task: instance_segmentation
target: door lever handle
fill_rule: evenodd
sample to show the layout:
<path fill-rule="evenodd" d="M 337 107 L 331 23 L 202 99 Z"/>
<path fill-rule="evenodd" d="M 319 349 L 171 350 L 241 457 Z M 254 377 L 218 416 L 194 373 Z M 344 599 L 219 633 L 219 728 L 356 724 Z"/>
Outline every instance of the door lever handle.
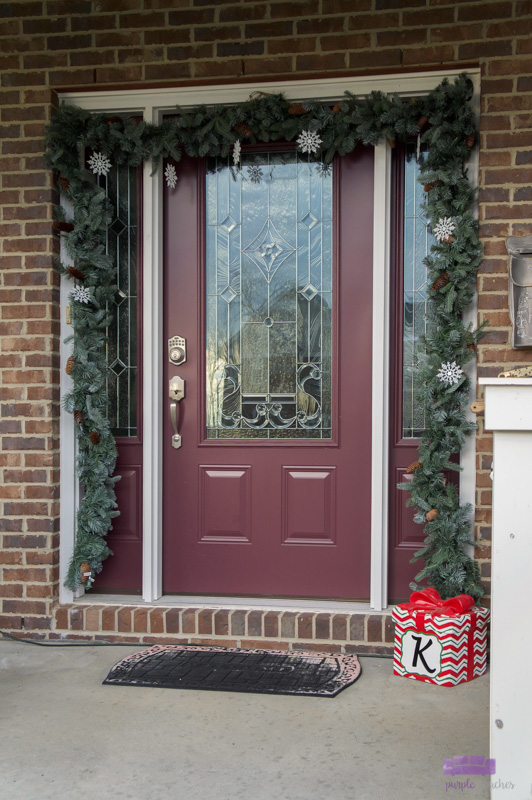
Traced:
<path fill-rule="evenodd" d="M 185 382 L 182 378 L 175 376 L 169 381 L 170 415 L 174 433 L 172 437 L 172 447 L 175 449 L 180 449 L 182 442 L 182 438 L 178 429 L 179 424 L 178 403 L 185 397 Z"/>

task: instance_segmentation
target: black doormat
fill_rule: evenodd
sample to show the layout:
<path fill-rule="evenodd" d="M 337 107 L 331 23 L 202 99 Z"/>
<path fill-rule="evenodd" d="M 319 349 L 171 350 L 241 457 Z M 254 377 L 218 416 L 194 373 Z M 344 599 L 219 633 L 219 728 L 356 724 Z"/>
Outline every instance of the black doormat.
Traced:
<path fill-rule="evenodd" d="M 356 655 L 334 655 L 304 651 L 291 652 L 274 650 L 257 650 L 191 645 L 156 645 L 148 649 L 131 655 L 116 664 L 102 683 L 106 684 L 165 688 L 172 688 L 329 697 L 333 697 L 357 680 L 361 673 L 361 667 Z"/>

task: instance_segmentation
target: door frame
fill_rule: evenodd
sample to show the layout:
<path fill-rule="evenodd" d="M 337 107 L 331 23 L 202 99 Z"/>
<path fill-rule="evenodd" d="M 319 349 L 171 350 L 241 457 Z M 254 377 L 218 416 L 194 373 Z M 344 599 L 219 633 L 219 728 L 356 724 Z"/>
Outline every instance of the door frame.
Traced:
<path fill-rule="evenodd" d="M 152 176 L 150 162 L 144 164 L 143 197 L 143 455 L 143 601 L 152 602 L 162 597 L 162 423 L 167 404 L 160 372 L 163 355 L 162 298 L 163 274 L 162 169 Z M 370 608 L 379 612 L 387 607 L 389 367 L 389 291 L 391 200 L 391 148 L 386 142 L 375 147 L 374 180 L 372 373 L 371 558 Z M 464 70 L 454 69 L 411 73 L 300 80 L 259 81 L 221 85 L 188 85 L 170 88 L 70 91 L 58 92 L 60 100 L 94 112 L 126 112 L 141 115 L 146 122 L 160 124 L 164 115 L 181 106 L 226 104 L 245 101 L 253 91 L 282 92 L 291 102 L 311 99 L 336 101 L 347 90 L 360 97 L 379 91 L 409 97 L 427 94 L 446 78 L 452 80 Z M 83 592 L 73 593 L 63 585 L 74 546 L 76 513 L 80 495 L 74 472 L 76 445 L 72 417 L 61 407 L 60 435 L 62 488 L 60 518 L 60 603 L 70 603 Z M 475 504 L 475 438 L 470 436 L 460 458 L 463 469 L 460 486 L 460 502 Z M 71 332 L 66 317 L 70 287 L 62 277 L 61 290 L 61 341 Z M 480 104 L 480 68 L 467 70 L 474 84 L 474 106 L 478 115 Z M 478 159 L 476 153 L 469 172 L 472 183 L 477 184 Z M 71 380 L 61 369 L 61 395 L 68 391 Z M 468 310 L 465 321 L 476 321 L 476 298 Z M 474 391 L 476 384 L 476 366 L 472 361 L 468 370 Z M 61 343 L 61 361 L 66 364 L 68 347 Z"/>

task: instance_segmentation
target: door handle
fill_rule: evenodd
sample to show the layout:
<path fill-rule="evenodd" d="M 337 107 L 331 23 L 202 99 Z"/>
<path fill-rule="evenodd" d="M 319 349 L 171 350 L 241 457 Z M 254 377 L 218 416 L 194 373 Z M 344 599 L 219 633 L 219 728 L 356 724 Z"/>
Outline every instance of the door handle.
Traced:
<path fill-rule="evenodd" d="M 185 382 L 182 378 L 175 376 L 169 381 L 170 412 L 171 420 L 174 432 L 172 436 L 172 447 L 175 449 L 180 449 L 182 442 L 182 438 L 178 429 L 179 424 L 178 403 L 185 397 Z"/>

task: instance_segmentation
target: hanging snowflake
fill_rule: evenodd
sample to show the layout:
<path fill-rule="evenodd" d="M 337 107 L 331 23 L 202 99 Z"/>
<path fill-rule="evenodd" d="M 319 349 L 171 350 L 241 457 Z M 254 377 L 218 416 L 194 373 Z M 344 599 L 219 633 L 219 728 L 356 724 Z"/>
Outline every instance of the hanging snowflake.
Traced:
<path fill-rule="evenodd" d="M 249 177 L 252 183 L 260 184 L 263 175 L 262 170 L 260 166 L 253 165 L 247 168 Z"/>
<path fill-rule="evenodd" d="M 450 237 L 455 228 L 455 224 L 453 222 L 451 217 L 446 217 L 444 218 L 440 218 L 439 221 L 434 228 L 433 231 L 435 237 L 439 242 L 443 241 Z"/>
<path fill-rule="evenodd" d="M 300 150 L 304 153 L 316 153 L 319 149 L 320 144 L 322 143 L 322 139 L 315 132 L 308 130 L 304 130 L 296 140 Z"/>
<path fill-rule="evenodd" d="M 178 180 L 176 172 L 175 166 L 171 164 L 167 164 L 164 174 L 166 179 L 166 184 L 168 188 L 175 189 Z"/>
<path fill-rule="evenodd" d="M 234 144 L 233 149 L 233 163 L 236 167 L 240 164 L 241 152 L 241 143 L 239 139 L 237 139 Z"/>
<path fill-rule="evenodd" d="M 100 153 L 93 153 L 91 157 L 88 159 L 88 163 L 93 173 L 97 175 L 107 175 L 112 165 L 110 160 L 107 157 Z"/>
<path fill-rule="evenodd" d="M 443 383 L 450 386 L 459 383 L 464 374 L 462 368 L 454 361 L 452 362 L 442 363 L 441 367 L 437 375 L 438 379 Z"/>
<path fill-rule="evenodd" d="M 72 299 L 78 302 L 83 303 L 89 303 L 90 299 L 90 291 L 88 287 L 75 286 L 71 294 Z"/>

